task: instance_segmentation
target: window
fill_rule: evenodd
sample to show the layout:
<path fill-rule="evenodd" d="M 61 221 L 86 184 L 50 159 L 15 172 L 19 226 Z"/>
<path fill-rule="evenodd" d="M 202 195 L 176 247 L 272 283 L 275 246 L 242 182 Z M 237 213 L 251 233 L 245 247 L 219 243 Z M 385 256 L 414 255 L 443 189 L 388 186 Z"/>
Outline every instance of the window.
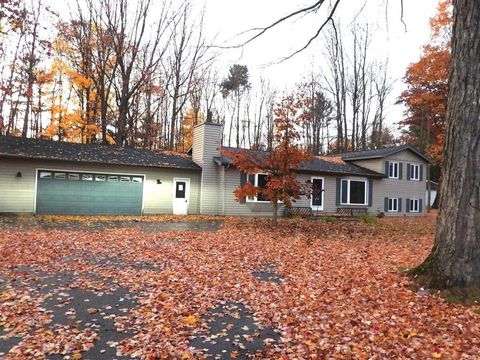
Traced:
<path fill-rule="evenodd" d="M 420 165 L 416 164 L 410 164 L 410 180 L 420 180 Z"/>
<path fill-rule="evenodd" d="M 252 174 L 248 175 L 248 182 L 252 183 L 255 186 L 260 188 L 265 189 L 267 184 L 267 175 L 265 174 Z M 253 198 L 249 198 L 246 200 L 253 202 L 267 202 L 269 201 L 267 197 L 263 194 L 259 194 L 255 197 Z"/>
<path fill-rule="evenodd" d="M 69 173 L 68 176 L 68 180 L 74 181 L 78 181 L 80 179 L 80 175 L 78 174 L 73 173 Z"/>
<path fill-rule="evenodd" d="M 143 179 L 142 177 L 132 177 L 132 182 L 135 183 L 142 183 Z"/>
<path fill-rule="evenodd" d="M 92 181 L 93 179 L 93 175 L 87 174 L 82 174 L 82 178 L 81 176 L 82 181 Z"/>
<path fill-rule="evenodd" d="M 341 179 L 341 205 L 367 205 L 367 181 L 363 180 L 359 180 Z"/>
<path fill-rule="evenodd" d="M 39 178 L 42 179 L 50 179 L 52 178 L 52 174 L 51 172 L 41 171 L 39 174 Z"/>
<path fill-rule="evenodd" d="M 106 180 L 106 176 L 104 175 L 95 175 L 95 181 L 104 182 Z"/>
<path fill-rule="evenodd" d="M 398 179 L 399 177 L 399 163 L 397 162 L 389 162 L 388 165 L 389 167 L 388 172 L 388 176 L 389 178 Z"/>
<path fill-rule="evenodd" d="M 419 212 L 420 210 L 420 208 L 419 199 L 410 199 L 409 202 L 409 211 L 412 212 Z"/>
<path fill-rule="evenodd" d="M 130 182 L 130 177 L 128 176 L 121 176 L 120 178 L 120 182 Z"/>
<path fill-rule="evenodd" d="M 66 173 L 55 172 L 54 177 L 56 179 L 66 179 Z"/>
<path fill-rule="evenodd" d="M 108 182 L 118 182 L 119 179 L 118 176 L 108 176 Z"/>
<path fill-rule="evenodd" d="M 388 212 L 398 212 L 399 210 L 399 199 L 397 198 L 389 198 L 388 201 Z"/>

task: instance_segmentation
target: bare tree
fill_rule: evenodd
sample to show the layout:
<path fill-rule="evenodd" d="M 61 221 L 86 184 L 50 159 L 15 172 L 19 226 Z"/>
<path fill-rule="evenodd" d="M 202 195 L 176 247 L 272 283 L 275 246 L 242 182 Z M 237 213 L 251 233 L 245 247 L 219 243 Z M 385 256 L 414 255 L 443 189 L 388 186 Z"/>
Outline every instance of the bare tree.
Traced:
<path fill-rule="evenodd" d="M 376 108 L 374 118 L 372 123 L 371 144 L 371 148 L 378 148 L 386 145 L 383 140 L 382 134 L 384 133 L 384 125 L 386 100 L 390 94 L 392 90 L 393 81 L 390 80 L 388 76 L 388 60 L 385 63 L 378 66 L 373 79 L 374 88 L 376 99 Z"/>
<path fill-rule="evenodd" d="M 156 22 L 154 26 L 149 29 L 148 22 L 152 13 L 151 0 L 138 0 L 134 9 L 130 8 L 128 0 L 100 0 L 100 6 L 103 10 L 105 15 L 105 24 L 108 34 L 111 38 L 116 64 L 116 76 L 113 85 L 116 97 L 117 115 L 115 140 L 118 145 L 125 145 L 127 140 L 127 127 L 129 123 L 129 105 L 133 98 L 152 72 L 156 71 L 166 48 L 161 42 L 170 21 L 169 9 L 163 4 L 159 12 L 155 14 Z"/>
<path fill-rule="evenodd" d="M 170 128 L 170 133 L 169 146 L 172 150 L 175 146 L 175 134 L 178 127 L 178 121 L 179 115 L 186 103 L 191 97 L 192 93 L 195 89 L 195 76 L 201 66 L 210 61 L 206 56 L 208 48 L 203 33 L 203 13 L 197 23 L 191 20 L 192 5 L 187 0 L 182 6 L 178 16 L 171 24 L 172 30 L 171 47 L 171 51 L 170 55 L 163 65 L 164 68 L 169 77 L 167 90 L 171 99 Z"/>

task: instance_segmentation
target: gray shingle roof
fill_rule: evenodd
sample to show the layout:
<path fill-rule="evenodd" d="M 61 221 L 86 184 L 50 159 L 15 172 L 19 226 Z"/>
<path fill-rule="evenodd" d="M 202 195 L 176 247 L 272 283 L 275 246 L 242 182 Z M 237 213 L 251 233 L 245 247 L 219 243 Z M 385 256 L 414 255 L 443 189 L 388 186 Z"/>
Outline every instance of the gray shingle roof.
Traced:
<path fill-rule="evenodd" d="M 110 145 L 86 144 L 79 144 L 56 141 L 34 139 L 6 136 L 0 136 L 0 157 L 9 157 L 53 160 L 79 162 L 100 163 L 122 165 L 140 166 L 200 170 L 201 168 L 193 162 L 191 156 L 184 154 L 169 152 L 152 151 L 140 149 L 126 148 Z"/>
<path fill-rule="evenodd" d="M 383 158 L 397 153 L 406 150 L 410 151 L 424 160 L 428 162 L 432 162 L 426 156 L 416 149 L 409 145 L 404 144 L 406 145 L 402 145 L 384 148 L 361 151 L 342 153 L 334 156 L 341 156 L 345 161 L 354 160 L 368 159 L 379 158 Z"/>
<path fill-rule="evenodd" d="M 315 156 L 308 162 L 304 163 L 298 171 L 305 172 L 329 174 L 348 175 L 352 175 L 370 177 L 384 177 L 384 175 L 357 165 L 344 161 L 340 156 Z M 231 159 L 223 154 L 222 156 L 214 158 L 214 161 L 219 165 L 227 166 L 232 165 Z M 256 151 L 233 148 L 223 148 L 224 150 L 231 151 L 245 151 L 253 153 L 256 156 L 266 156 L 268 152 L 260 151 Z"/>

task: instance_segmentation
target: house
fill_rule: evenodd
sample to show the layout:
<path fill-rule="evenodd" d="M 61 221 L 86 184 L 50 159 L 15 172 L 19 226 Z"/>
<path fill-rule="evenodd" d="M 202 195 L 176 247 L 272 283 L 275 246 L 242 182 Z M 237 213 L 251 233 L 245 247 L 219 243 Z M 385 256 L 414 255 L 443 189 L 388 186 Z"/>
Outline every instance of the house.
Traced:
<path fill-rule="evenodd" d="M 80 144 L 11 137 L 0 137 L 0 212 L 6 213 L 106 215 L 175 214 L 200 214 L 270 216 L 273 209 L 267 199 L 257 198 L 236 201 L 233 192 L 242 182 L 249 181 L 260 187 L 265 183 L 265 174 L 246 175 L 237 171 L 221 148 L 221 125 L 204 123 L 194 127 L 192 155 L 99 145 Z M 315 157 L 298 170 L 299 181 L 311 181 L 314 191 L 312 198 L 305 196 L 296 202 L 295 206 L 311 207 L 315 212 L 333 212 L 342 207 L 367 209 L 371 213 L 384 212 L 388 215 L 420 215 L 424 213 L 425 195 L 425 173 L 430 160 L 410 146 L 404 145 L 396 147 L 348 153 L 331 156 Z"/>

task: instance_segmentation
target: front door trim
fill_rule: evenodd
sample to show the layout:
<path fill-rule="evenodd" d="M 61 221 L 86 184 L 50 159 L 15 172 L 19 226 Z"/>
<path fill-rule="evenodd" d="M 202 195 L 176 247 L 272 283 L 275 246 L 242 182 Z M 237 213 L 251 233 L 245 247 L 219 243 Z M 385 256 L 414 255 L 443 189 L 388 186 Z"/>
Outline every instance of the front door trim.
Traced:
<path fill-rule="evenodd" d="M 310 207 L 311 207 L 313 211 L 323 211 L 324 209 L 324 197 L 325 181 L 324 177 L 314 176 L 311 177 L 312 191 L 312 195 L 310 199 Z M 321 199 L 321 206 L 315 205 L 313 203 L 314 198 L 313 193 L 313 180 L 316 180 L 314 179 L 322 180 Z"/>
<path fill-rule="evenodd" d="M 176 183 L 179 182 L 185 182 L 186 186 L 185 193 L 185 198 L 186 208 L 184 213 L 183 211 L 177 215 L 188 214 L 189 203 L 190 195 L 190 178 L 178 178 L 174 177 L 172 183 L 172 210 L 173 214 L 177 214 L 175 202 L 176 200 Z"/>

